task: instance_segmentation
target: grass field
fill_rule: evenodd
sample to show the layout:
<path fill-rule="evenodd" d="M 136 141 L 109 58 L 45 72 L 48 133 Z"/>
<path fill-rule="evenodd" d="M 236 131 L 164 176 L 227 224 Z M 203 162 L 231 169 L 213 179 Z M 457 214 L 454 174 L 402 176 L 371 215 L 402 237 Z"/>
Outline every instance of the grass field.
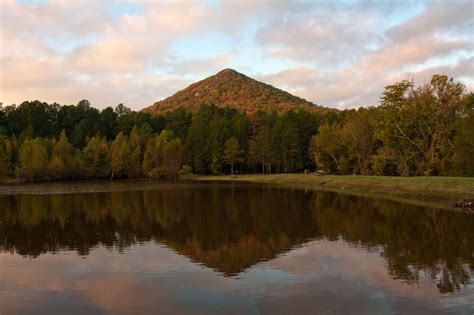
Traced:
<path fill-rule="evenodd" d="M 456 202 L 462 199 L 467 199 L 474 200 L 474 177 L 401 177 L 379 176 L 358 176 L 350 175 L 346 176 L 334 175 L 330 175 L 320 176 L 312 174 L 288 174 L 254 175 L 249 174 L 234 179 L 229 176 L 197 176 L 195 180 L 211 180 L 242 181 L 283 185 L 287 187 L 334 191 L 352 194 L 373 196 L 445 207 L 453 208 Z"/>

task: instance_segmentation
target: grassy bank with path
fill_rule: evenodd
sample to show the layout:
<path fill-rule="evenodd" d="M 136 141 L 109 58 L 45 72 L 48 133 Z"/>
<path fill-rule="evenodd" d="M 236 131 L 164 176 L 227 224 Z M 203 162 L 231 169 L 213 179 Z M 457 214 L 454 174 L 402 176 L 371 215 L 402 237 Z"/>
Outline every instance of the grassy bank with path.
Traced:
<path fill-rule="evenodd" d="M 455 208 L 455 204 L 463 199 L 468 200 L 474 200 L 474 177 L 401 177 L 383 176 L 327 175 L 321 176 L 313 174 L 281 174 L 259 175 L 248 174 L 237 177 L 225 176 L 196 176 L 194 180 L 211 180 L 240 181 L 282 185 L 291 188 L 301 188 L 306 189 L 331 191 L 359 195 L 379 197 L 420 204 L 426 204 L 434 206 L 449 208 Z"/>

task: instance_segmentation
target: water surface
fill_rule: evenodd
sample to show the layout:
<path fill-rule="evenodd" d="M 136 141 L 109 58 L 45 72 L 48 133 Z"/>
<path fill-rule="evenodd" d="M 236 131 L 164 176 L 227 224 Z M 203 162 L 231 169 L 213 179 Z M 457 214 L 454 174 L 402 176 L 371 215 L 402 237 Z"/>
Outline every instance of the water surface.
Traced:
<path fill-rule="evenodd" d="M 0 244 L 0 314 L 143 314 L 169 313 L 178 314 L 256 314 L 260 313 L 281 314 L 293 313 L 302 314 L 473 314 L 474 307 L 474 215 L 457 211 L 427 208 L 378 199 L 363 198 L 332 193 L 295 190 L 252 184 L 228 183 L 178 183 L 143 181 L 137 182 L 120 182 L 64 183 L 0 187 Z"/>

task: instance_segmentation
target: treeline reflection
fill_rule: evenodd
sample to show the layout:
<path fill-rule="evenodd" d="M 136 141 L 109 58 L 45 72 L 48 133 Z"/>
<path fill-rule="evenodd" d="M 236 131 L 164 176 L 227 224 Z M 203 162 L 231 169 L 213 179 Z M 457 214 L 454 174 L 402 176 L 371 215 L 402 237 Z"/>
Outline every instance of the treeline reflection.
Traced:
<path fill-rule="evenodd" d="M 408 283 L 417 283 L 421 272 L 429 274 L 441 292 L 452 292 L 469 283 L 474 273 L 474 215 L 464 213 L 419 207 L 381 200 L 328 193 L 281 189 L 267 187 L 217 186 L 210 189 L 196 188 L 80 194 L 34 195 L 0 196 L 0 250 L 35 258 L 44 253 L 75 249 L 80 255 L 87 255 L 91 249 L 99 245 L 121 251 L 134 244 L 153 240 L 167 246 L 175 251 L 228 276 L 237 274 L 260 261 L 270 259 L 311 239 L 343 240 L 353 245 L 379 252 L 387 262 L 388 271 L 393 278 L 402 279 Z"/>

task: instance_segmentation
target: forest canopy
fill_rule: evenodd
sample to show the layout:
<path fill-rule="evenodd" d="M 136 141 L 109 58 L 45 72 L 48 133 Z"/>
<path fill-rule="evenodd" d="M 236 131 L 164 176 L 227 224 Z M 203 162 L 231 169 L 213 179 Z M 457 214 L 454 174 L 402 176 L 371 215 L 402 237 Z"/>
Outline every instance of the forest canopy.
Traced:
<path fill-rule="evenodd" d="M 211 104 L 202 104 L 198 111 L 193 113 L 181 107 L 171 112 L 153 116 L 148 113 L 133 111 L 121 104 L 101 110 L 95 108 L 85 99 L 74 105 L 50 104 L 38 101 L 27 101 L 20 104 L 0 107 L 0 177 L 15 177 L 25 181 L 94 178 L 132 178 L 143 177 L 176 179 L 183 172 L 214 174 L 255 172 L 268 173 L 295 172 L 318 169 L 334 174 L 424 176 L 439 175 L 474 176 L 474 94 L 466 92 L 465 86 L 443 75 L 434 75 L 429 83 L 416 87 L 412 81 L 402 81 L 385 87 L 379 106 L 348 110 L 317 113 L 297 109 L 284 112 L 257 111 L 246 114 L 234 108 L 221 108 Z"/>

